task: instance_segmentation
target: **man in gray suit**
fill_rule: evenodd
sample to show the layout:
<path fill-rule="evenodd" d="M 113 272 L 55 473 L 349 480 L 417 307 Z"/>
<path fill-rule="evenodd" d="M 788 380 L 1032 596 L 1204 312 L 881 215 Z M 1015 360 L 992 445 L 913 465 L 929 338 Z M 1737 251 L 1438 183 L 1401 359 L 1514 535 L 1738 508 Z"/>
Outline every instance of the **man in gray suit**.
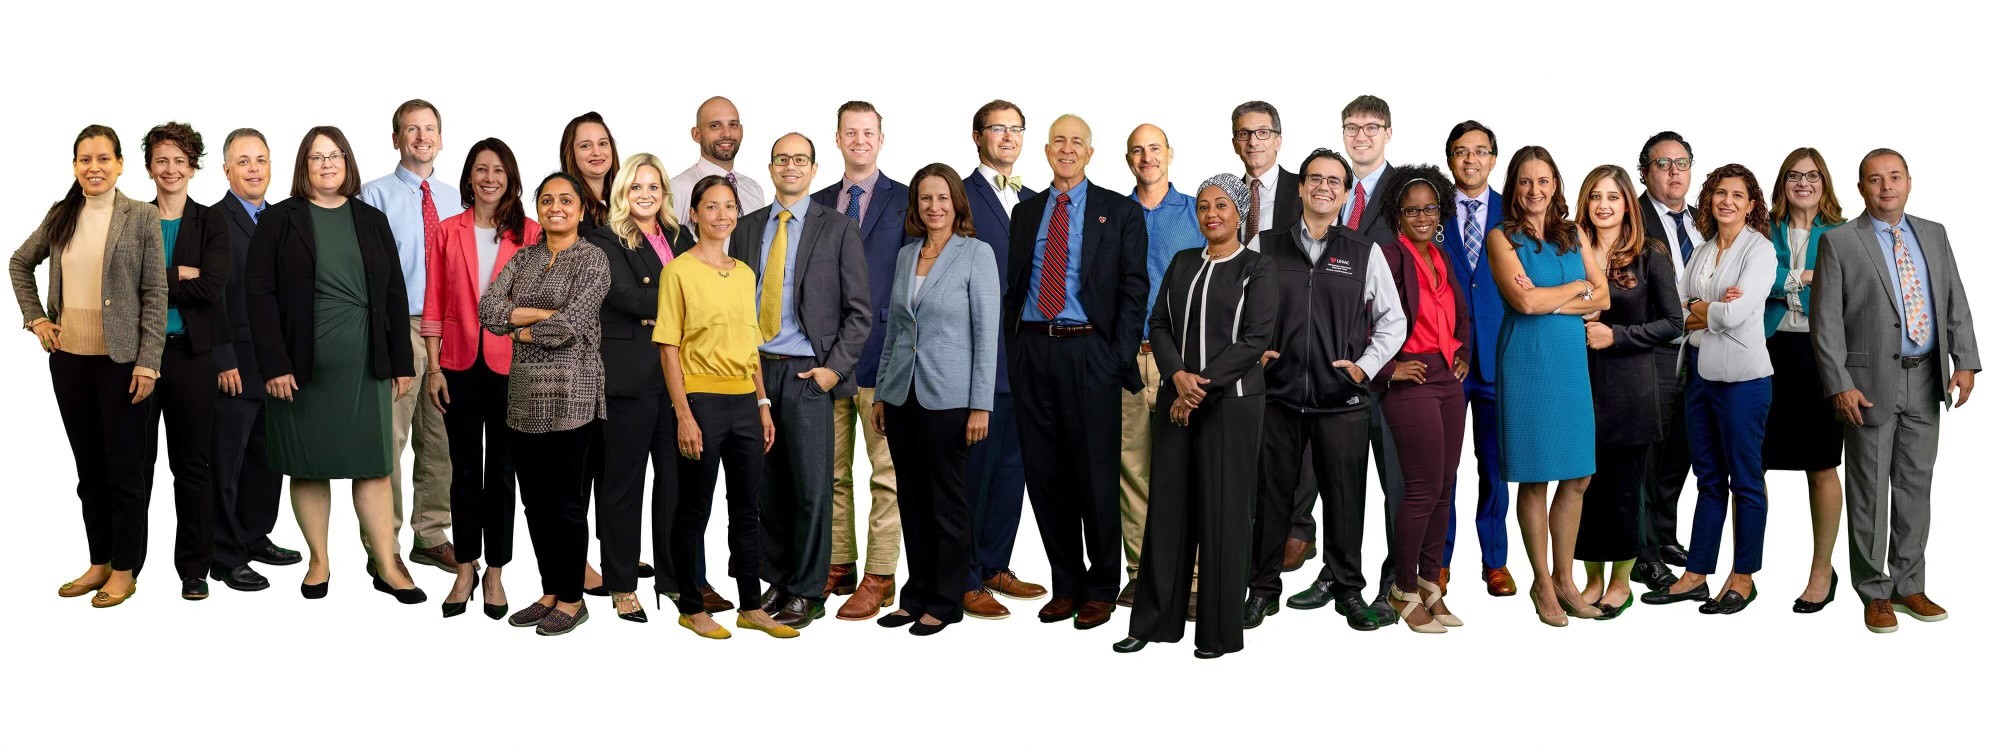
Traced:
<path fill-rule="evenodd" d="M 769 167 L 776 194 L 774 203 L 745 215 L 732 234 L 730 254 L 758 272 L 762 370 L 777 437 L 767 456 L 760 500 L 760 520 L 763 531 L 762 578 L 771 584 L 762 606 L 780 623 L 801 629 L 823 615 L 830 550 L 834 442 L 833 401 L 855 397 L 854 371 L 872 326 L 867 260 L 857 223 L 809 198 L 809 187 L 816 171 L 816 148 L 806 136 L 791 132 L 773 145 Z"/>
<path fill-rule="evenodd" d="M 1944 226 L 1903 213 L 1910 184 L 1907 162 L 1898 152 L 1886 148 L 1873 150 L 1861 161 L 1859 186 L 1868 214 L 1823 235 L 1813 278 L 1812 335 L 1819 368 L 1836 415 L 1845 424 L 1846 480 L 1851 573 L 1858 596 L 1866 601 L 1865 624 L 1874 633 L 1897 631 L 1897 611 L 1928 623 L 1947 618 L 1947 612 L 1924 594 L 1924 550 L 1930 524 L 1931 479 L 1938 449 L 1939 403 L 1962 406 L 1968 401 L 1979 366 L 1972 316 Z"/>

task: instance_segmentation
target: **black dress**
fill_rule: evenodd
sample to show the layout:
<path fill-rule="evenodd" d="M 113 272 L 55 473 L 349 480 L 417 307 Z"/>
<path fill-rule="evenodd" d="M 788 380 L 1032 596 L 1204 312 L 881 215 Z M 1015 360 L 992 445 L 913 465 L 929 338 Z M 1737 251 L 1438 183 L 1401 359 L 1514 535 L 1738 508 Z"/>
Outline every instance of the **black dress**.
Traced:
<path fill-rule="evenodd" d="M 1598 471 L 1586 491 L 1575 558 L 1596 563 L 1635 559 L 1642 540 L 1643 493 L 1652 446 L 1665 439 L 1668 409 L 1654 356 L 1682 333 L 1681 311 L 1672 259 L 1653 242 L 1648 249 L 1628 267 L 1636 280 L 1630 289 L 1610 282 L 1611 305 L 1598 319 L 1613 330 L 1613 343 L 1609 348 L 1590 351 L 1589 368 L 1597 422 Z"/>

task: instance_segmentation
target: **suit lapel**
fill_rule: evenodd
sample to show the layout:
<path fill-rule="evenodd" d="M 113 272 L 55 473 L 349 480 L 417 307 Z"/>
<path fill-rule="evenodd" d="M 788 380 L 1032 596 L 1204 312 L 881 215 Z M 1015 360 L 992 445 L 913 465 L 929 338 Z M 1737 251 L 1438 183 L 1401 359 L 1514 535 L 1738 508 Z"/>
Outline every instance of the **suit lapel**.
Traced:
<path fill-rule="evenodd" d="M 247 236 L 254 234 L 256 224 L 251 218 L 247 211 L 233 193 L 226 192 L 224 199 L 217 204 L 230 218 Z"/>
<path fill-rule="evenodd" d="M 991 187 L 979 179 L 979 173 L 975 170 L 967 185 L 968 190 L 973 196 L 973 201 L 999 217 L 999 225 L 1007 226 L 1010 219 L 1004 207 Z M 1024 202 L 1027 197 L 1023 196 Z"/>
<path fill-rule="evenodd" d="M 124 197 L 121 192 L 114 196 L 114 208 L 111 220 L 107 230 L 106 238 L 101 260 L 104 278 L 109 279 L 113 266 L 113 259 L 118 247 L 123 229 L 129 218 L 132 202 Z"/>
<path fill-rule="evenodd" d="M 1109 192 L 1098 189 L 1094 184 L 1086 183 L 1082 211 L 1078 219 L 1083 223 L 1080 247 L 1076 249 L 1076 262 L 1080 270 L 1079 299 L 1089 287 L 1089 283 L 1093 274 L 1088 273 L 1089 264 L 1095 256 L 1094 248 L 1102 235 L 1104 222 L 1098 220 L 1104 217 Z"/>
<path fill-rule="evenodd" d="M 1873 222 L 1865 214 L 1852 222 L 1855 233 L 1863 250 L 1867 255 L 1868 261 L 1865 265 L 1874 269 L 1876 277 L 1893 308 L 1899 304 L 1898 286 L 1892 279 L 1892 269 L 1886 264 L 1890 261 L 1884 257 L 1880 251 L 1880 240 L 1876 237 Z"/>
<path fill-rule="evenodd" d="M 892 184 L 886 175 L 882 175 L 878 172 L 873 193 L 869 197 L 869 206 L 860 225 L 860 232 L 863 237 L 868 237 L 884 213 L 892 209 L 895 203 Z"/>
<path fill-rule="evenodd" d="M 913 311 L 919 307 L 921 302 L 943 281 L 959 261 L 959 257 L 967 251 L 966 240 L 954 234 L 947 242 L 946 251 L 937 259 L 927 275 L 925 284 L 919 292 L 910 302 L 909 308 Z M 912 266 L 906 273 L 914 273 L 914 260 Z"/>

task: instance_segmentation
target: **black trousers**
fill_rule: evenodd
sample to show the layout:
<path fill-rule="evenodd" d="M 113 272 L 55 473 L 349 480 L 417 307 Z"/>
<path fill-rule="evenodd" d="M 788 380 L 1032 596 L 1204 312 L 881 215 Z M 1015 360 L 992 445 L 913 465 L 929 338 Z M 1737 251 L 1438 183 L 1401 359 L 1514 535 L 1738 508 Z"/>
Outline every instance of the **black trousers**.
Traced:
<path fill-rule="evenodd" d="M 512 432 L 512 453 L 528 527 L 542 581 L 543 593 L 565 603 L 581 601 L 588 542 L 586 481 L 591 443 L 602 422 L 594 422 L 574 429 L 542 433 Z"/>
<path fill-rule="evenodd" d="M 918 617 L 927 614 L 948 623 L 962 620 L 962 597 L 966 590 L 964 577 L 973 557 L 971 510 L 965 487 L 965 469 L 968 451 L 965 434 L 969 408 L 931 410 L 923 407 L 912 387 L 904 405 L 884 404 L 889 451 L 898 470 L 898 510 L 907 556 L 908 578 L 901 590 L 901 608 Z"/>
<path fill-rule="evenodd" d="M 262 384 L 245 381 L 245 394 L 254 394 L 256 398 L 220 397 L 215 401 L 215 450 L 213 457 L 216 479 L 213 562 L 217 567 L 230 568 L 249 563 L 249 551 L 272 545 L 269 535 L 275 527 L 279 514 L 284 477 L 269 466 L 266 456 Z"/>
<path fill-rule="evenodd" d="M 730 394 L 692 393 L 687 395 L 691 416 L 701 430 L 703 449 L 698 459 L 677 458 L 677 502 L 666 549 L 676 591 L 681 592 L 675 601 L 680 614 L 691 615 L 703 612 L 700 586 L 702 545 L 719 471 L 726 471 L 728 513 L 729 575 L 736 581 L 738 606 L 745 610 L 757 607 L 762 588 L 758 576 L 760 563 L 759 494 L 765 460 L 761 421 L 755 394 Z"/>
<path fill-rule="evenodd" d="M 1645 519 L 1644 488 L 1649 479 L 1647 472 L 1653 445 L 1614 445 L 1598 442 L 1596 446 L 1597 471 L 1585 493 L 1575 556 L 1577 560 L 1593 562 L 1615 562 L 1634 559 L 1642 555 Z"/>
<path fill-rule="evenodd" d="M 1387 418 L 1383 410 L 1382 397 L 1378 394 L 1370 403 L 1369 410 L 1368 441 L 1370 445 L 1379 485 L 1383 491 L 1383 529 L 1387 547 L 1378 578 L 1377 598 L 1385 598 L 1395 578 L 1396 527 L 1406 489 L 1403 477 L 1402 462 L 1394 432 L 1389 428 Z M 1319 581 L 1332 580 L 1323 571 Z"/>
<path fill-rule="evenodd" d="M 1310 454 L 1319 494 L 1325 499 L 1321 552 L 1325 563 L 1318 578 L 1344 591 L 1359 592 L 1366 582 L 1361 569 L 1361 545 L 1364 516 L 1369 414 L 1363 409 L 1326 413 L 1302 413 L 1274 402 L 1265 403 L 1259 457 L 1257 514 L 1253 526 L 1254 547 L 1249 594 L 1275 600 L 1280 594 L 1284 549 L 1291 527 L 1293 500 L 1303 456 Z"/>
<path fill-rule="evenodd" d="M 210 353 L 195 354 L 186 336 L 169 336 L 162 358 L 161 375 L 157 382 L 154 397 L 165 425 L 167 461 L 173 478 L 176 519 L 174 557 L 176 570 L 180 578 L 206 578 L 213 557 L 215 520 L 213 504 L 216 482 L 211 458 L 214 445 L 215 403 L 217 399 L 216 374 Z M 154 464 L 147 463 L 147 487 L 152 485 Z"/>
<path fill-rule="evenodd" d="M 663 391 L 636 398 L 609 398 L 601 451 L 601 478 L 597 484 L 596 529 L 605 587 L 612 592 L 636 592 L 644 513 L 647 470 L 651 465 L 655 559 L 666 560 L 666 538 L 677 496 L 677 423 L 670 394 Z"/>
<path fill-rule="evenodd" d="M 460 371 L 445 370 L 444 377 L 450 399 L 443 416 L 452 467 L 450 497 L 452 543 L 460 562 L 471 562 L 483 556 L 487 565 L 501 568 L 511 562 L 514 546 L 515 478 L 506 423 L 508 404 L 508 377 L 494 372 L 477 356 L 471 367 Z M 427 402 L 418 408 L 432 408 Z"/>
<path fill-rule="evenodd" d="M 763 578 L 782 592 L 814 601 L 822 600 L 830 561 L 833 459 L 833 399 L 811 379 L 798 377 L 818 364 L 810 357 L 764 359 L 762 369 L 767 397 L 773 402 L 772 415 L 777 436 L 766 461 L 760 497 L 760 525 L 764 536 L 761 550 Z"/>
<path fill-rule="evenodd" d="M 129 389 L 133 364 L 115 362 L 108 356 L 86 356 L 57 351 L 48 356 L 54 393 L 77 469 L 78 487 L 91 564 L 137 573 L 145 562 L 151 466 L 156 457 L 158 396 L 133 405 Z"/>
<path fill-rule="evenodd" d="M 1105 602 L 1116 600 L 1123 572 L 1118 483 L 1121 403 L 1116 369 L 1093 363 L 1093 352 L 1108 346 L 1098 337 L 1055 338 L 1023 334 L 1007 346 L 1029 497 L 1051 567 L 1051 591 L 1053 598 Z M 1108 358 L 1123 363 L 1131 358 Z"/>
<path fill-rule="evenodd" d="M 1173 400 L 1162 398 L 1153 415 L 1152 479 L 1130 635 L 1147 641 L 1178 642 L 1184 633 L 1189 591 L 1198 560 L 1203 579 L 1197 599 L 1196 647 L 1206 650 L 1233 652 L 1243 649 L 1242 607 L 1250 571 L 1252 526 L 1256 512 L 1260 443 L 1265 408 L 1263 395 L 1236 397 L 1217 395 L 1198 408 L 1185 428 L 1168 420 Z M 1289 530 L 1282 515 L 1274 525 L 1281 541 Z"/>
<path fill-rule="evenodd" d="M 1642 562 L 1660 562 L 1659 547 L 1677 543 L 1678 500 L 1691 469 L 1685 414 L 1684 386 L 1686 375 L 1669 380 L 1663 380 L 1660 395 L 1662 402 L 1661 412 L 1667 427 L 1666 438 L 1654 446 L 1645 502 L 1644 532 L 1637 559 Z"/>

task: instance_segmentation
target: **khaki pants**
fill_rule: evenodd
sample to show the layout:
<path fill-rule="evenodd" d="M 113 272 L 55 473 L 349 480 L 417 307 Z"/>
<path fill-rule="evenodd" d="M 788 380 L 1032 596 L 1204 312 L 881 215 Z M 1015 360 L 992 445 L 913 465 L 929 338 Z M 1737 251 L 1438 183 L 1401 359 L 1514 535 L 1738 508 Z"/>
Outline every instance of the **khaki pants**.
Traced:
<path fill-rule="evenodd" d="M 442 413 L 430 404 L 424 393 L 422 374 L 428 369 L 424 343 L 420 333 L 421 317 L 411 316 L 409 322 L 417 378 L 404 396 L 395 400 L 392 411 L 392 433 L 394 469 L 390 478 L 394 529 L 399 540 L 404 523 L 404 507 L 402 455 L 405 445 L 413 442 L 414 460 L 413 490 L 415 501 L 409 519 L 416 548 L 434 547 L 449 542 L 451 469 L 449 448 Z"/>
<path fill-rule="evenodd" d="M 1127 563 L 1128 576 L 1134 576 L 1138 570 L 1145 527 L 1149 492 L 1152 445 L 1151 419 L 1160 385 L 1161 377 L 1151 352 L 1142 349 L 1137 355 L 1137 363 L 1142 381 L 1142 388 L 1137 394 L 1120 391 L 1121 407 L 1120 494 L 1121 529 Z"/>
<path fill-rule="evenodd" d="M 871 466 L 870 483 L 871 505 L 868 511 L 867 555 L 863 571 L 869 574 L 893 576 L 897 567 L 901 530 L 896 499 L 895 474 L 886 438 L 874 430 L 870 422 L 876 391 L 872 388 L 859 388 L 853 398 L 834 401 L 835 474 L 833 488 L 831 564 L 853 563 L 860 559 L 856 543 L 854 496 L 854 439 L 858 421 Z"/>

